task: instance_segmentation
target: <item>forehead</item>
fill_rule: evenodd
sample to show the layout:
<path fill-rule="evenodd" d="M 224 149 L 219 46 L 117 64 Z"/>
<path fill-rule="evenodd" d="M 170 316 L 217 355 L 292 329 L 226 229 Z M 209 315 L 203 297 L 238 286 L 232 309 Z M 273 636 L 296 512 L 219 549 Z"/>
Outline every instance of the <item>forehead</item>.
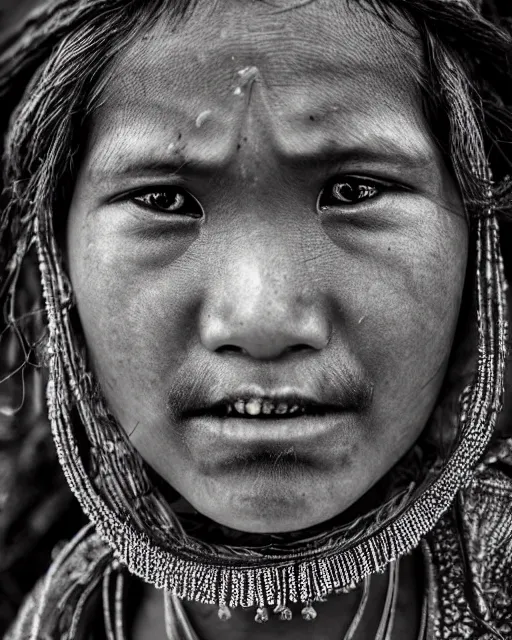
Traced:
<path fill-rule="evenodd" d="M 251 89 L 253 79 L 258 88 L 250 107 L 253 124 L 272 123 L 276 142 L 284 148 L 321 141 L 328 142 L 334 136 L 364 136 L 366 131 L 398 138 L 407 126 L 425 133 L 418 77 L 422 62 L 422 51 L 416 35 L 403 20 L 401 25 L 408 33 L 398 32 L 355 0 L 316 0 L 312 2 L 271 4 L 262 0 L 198 0 L 183 20 L 163 18 L 118 57 L 110 71 L 101 104 L 93 119 L 95 139 L 117 133 L 122 136 L 137 122 L 139 140 L 143 136 L 147 145 L 152 136 L 158 145 L 185 131 L 188 143 L 197 138 L 199 144 L 219 148 L 232 142 L 230 134 L 241 127 L 246 114 L 238 105 Z"/>

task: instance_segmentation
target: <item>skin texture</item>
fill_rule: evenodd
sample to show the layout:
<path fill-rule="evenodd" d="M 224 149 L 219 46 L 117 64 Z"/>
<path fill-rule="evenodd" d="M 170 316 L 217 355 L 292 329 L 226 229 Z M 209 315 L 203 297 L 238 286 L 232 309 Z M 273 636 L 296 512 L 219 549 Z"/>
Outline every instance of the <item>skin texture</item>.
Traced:
<path fill-rule="evenodd" d="M 417 439 L 432 412 L 443 380 L 457 322 L 467 260 L 467 229 L 456 187 L 429 133 L 413 72 L 421 63 L 420 49 L 357 6 L 324 0 L 282 13 L 266 3 L 227 0 L 217 3 L 202 2 L 177 30 L 162 22 L 118 58 L 94 115 L 69 214 L 66 249 L 71 278 L 93 368 L 111 410 L 145 460 L 199 512 L 228 527 L 258 533 L 295 531 L 326 521 L 355 503 L 398 461 Z M 294 435 L 292 419 L 288 435 L 276 437 L 268 427 L 250 439 L 235 437 L 228 429 L 185 417 L 188 401 L 213 399 L 236 390 L 241 384 L 269 389 L 288 388 L 347 405 L 331 429 L 303 439 Z M 385 183 L 356 204 L 335 203 L 321 210 L 318 198 L 348 176 Z M 183 213 L 156 212 L 141 200 L 140 189 L 162 193 L 163 188 L 190 195 Z M 199 208 L 203 208 L 200 219 L 186 214 Z M 309 421 L 312 432 L 321 421 Z"/>

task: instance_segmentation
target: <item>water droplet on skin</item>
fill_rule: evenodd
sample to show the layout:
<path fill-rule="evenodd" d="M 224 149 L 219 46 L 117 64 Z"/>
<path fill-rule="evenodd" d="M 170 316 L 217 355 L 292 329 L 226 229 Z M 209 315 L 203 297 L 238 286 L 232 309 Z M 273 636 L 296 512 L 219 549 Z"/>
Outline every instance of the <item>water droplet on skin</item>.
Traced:
<path fill-rule="evenodd" d="M 209 109 L 202 112 L 198 115 L 196 119 L 195 126 L 199 129 L 212 112 L 210 109 Z"/>

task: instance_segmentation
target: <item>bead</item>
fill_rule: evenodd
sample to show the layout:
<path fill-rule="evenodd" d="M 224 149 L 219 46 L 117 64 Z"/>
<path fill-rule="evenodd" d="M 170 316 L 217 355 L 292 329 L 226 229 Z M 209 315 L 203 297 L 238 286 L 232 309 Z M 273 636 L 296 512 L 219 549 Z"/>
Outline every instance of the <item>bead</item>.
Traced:
<path fill-rule="evenodd" d="M 285 621 L 289 621 L 292 619 L 293 615 L 291 609 L 283 605 L 277 605 L 274 610 L 274 614 L 280 615 L 279 616 L 280 620 Z"/>
<path fill-rule="evenodd" d="M 357 588 L 357 584 L 354 582 L 352 582 L 347 585 L 336 589 L 335 588 L 335 593 L 336 595 L 347 594 L 353 591 Z"/>
<path fill-rule="evenodd" d="M 269 616 L 268 609 L 265 607 L 258 607 L 257 610 L 254 620 L 258 623 L 263 623 L 268 621 L 269 620 Z"/>
<path fill-rule="evenodd" d="M 317 613 L 315 609 L 310 605 L 307 605 L 302 609 L 301 614 L 304 620 L 308 621 L 312 621 L 317 617 Z"/>
<path fill-rule="evenodd" d="M 231 619 L 232 615 L 230 610 L 228 606 L 224 604 L 225 605 L 220 605 L 218 611 L 218 615 L 219 619 L 223 621 L 227 621 Z"/>

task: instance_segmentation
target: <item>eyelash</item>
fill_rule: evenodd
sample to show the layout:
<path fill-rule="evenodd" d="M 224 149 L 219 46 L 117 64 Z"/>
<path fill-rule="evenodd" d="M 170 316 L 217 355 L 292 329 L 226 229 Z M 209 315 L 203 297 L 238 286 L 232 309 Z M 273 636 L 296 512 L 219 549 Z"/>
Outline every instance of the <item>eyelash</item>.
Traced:
<path fill-rule="evenodd" d="M 372 199 L 393 188 L 392 184 L 368 178 L 353 176 L 338 176 L 330 179 L 320 193 L 317 199 L 317 209 L 322 211 L 346 206 L 351 207 L 356 206 L 361 202 Z M 163 186 L 152 189 L 145 189 L 129 196 L 131 200 L 142 207 L 168 214 L 184 215 L 196 219 L 203 217 L 204 213 L 202 207 L 195 197 L 180 186 Z M 176 208 L 166 208 L 157 202 L 161 198 L 174 200 L 169 207 L 174 204 Z M 352 195 L 358 198 L 353 202 L 343 202 L 342 198 L 348 199 Z M 180 210 L 187 201 L 188 198 L 190 205 L 185 213 Z M 329 203 L 324 202 L 328 198 L 333 200 Z M 350 191 L 358 193 L 351 194 Z"/>
<path fill-rule="evenodd" d="M 344 176 L 337 176 L 330 179 L 320 193 L 317 200 L 317 209 L 321 211 L 347 206 L 348 207 L 353 207 L 364 201 L 373 199 L 394 188 L 393 184 L 377 180 L 364 177 L 346 175 Z M 353 202 L 343 202 L 342 198 L 348 199 L 349 195 L 354 195 L 359 198 Z M 328 203 L 324 202 L 327 198 L 331 198 L 332 202 Z M 356 194 L 350 194 L 349 191 L 356 191 Z"/>
<path fill-rule="evenodd" d="M 142 207 L 170 214 L 175 212 L 179 215 L 186 215 L 192 218 L 197 219 L 203 217 L 203 210 L 197 199 L 184 189 L 178 186 L 164 186 L 151 189 L 146 189 L 130 195 L 130 199 Z M 166 209 L 158 204 L 156 199 L 161 196 L 173 200 L 176 205 L 176 209 Z M 179 210 L 188 199 L 191 205 L 185 214 Z"/>

